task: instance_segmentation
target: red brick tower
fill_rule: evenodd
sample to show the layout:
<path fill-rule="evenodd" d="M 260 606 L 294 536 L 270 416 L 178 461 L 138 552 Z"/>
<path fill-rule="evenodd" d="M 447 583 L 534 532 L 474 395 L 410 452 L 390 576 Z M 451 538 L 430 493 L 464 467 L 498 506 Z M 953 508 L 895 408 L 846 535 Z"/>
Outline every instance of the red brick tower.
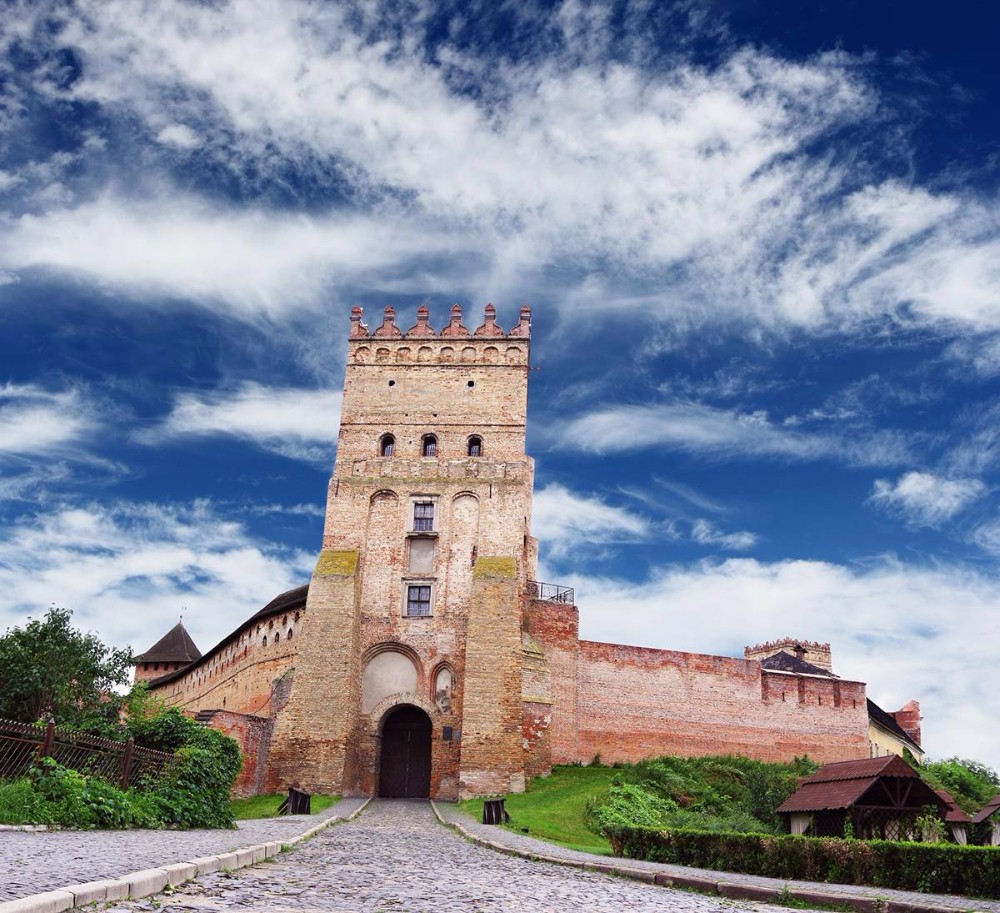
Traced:
<path fill-rule="evenodd" d="M 454 796 L 523 790 L 522 701 L 522 614 L 528 579 L 534 576 L 535 546 L 530 534 L 533 463 L 524 453 L 531 310 L 522 307 L 518 324 L 507 333 L 496 322 L 495 309 L 488 304 L 481 327 L 470 333 L 458 305 L 440 333 L 430 327 L 427 307 L 418 308 L 416 324 L 404 332 L 396 325 L 394 309 L 386 308 L 382 325 L 370 333 L 354 308 L 336 461 L 329 489 L 323 546 L 312 578 L 289 702 L 278 716 L 269 761 L 278 782 L 297 780 L 307 789 L 390 795 Z"/>

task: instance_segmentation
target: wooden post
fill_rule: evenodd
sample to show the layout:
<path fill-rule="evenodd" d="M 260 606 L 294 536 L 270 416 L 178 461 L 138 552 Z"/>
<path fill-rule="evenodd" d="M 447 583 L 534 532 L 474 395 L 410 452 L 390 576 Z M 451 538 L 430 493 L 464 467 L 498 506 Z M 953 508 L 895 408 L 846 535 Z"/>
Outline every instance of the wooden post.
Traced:
<path fill-rule="evenodd" d="M 40 746 L 38 756 L 39 758 L 50 757 L 54 743 L 56 723 L 54 719 L 50 719 L 47 725 L 44 738 Z"/>
<path fill-rule="evenodd" d="M 120 781 L 120 788 L 125 791 L 128 788 L 131 769 L 133 761 L 134 751 L 134 738 L 130 736 L 126 742 L 122 758 Z"/>

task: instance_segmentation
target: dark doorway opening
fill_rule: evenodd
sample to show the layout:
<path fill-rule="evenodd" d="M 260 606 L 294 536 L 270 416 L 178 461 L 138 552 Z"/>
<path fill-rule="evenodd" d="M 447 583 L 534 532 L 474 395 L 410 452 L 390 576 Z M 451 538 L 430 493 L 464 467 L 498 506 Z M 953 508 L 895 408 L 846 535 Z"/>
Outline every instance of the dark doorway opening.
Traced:
<path fill-rule="evenodd" d="M 391 712 L 384 722 L 382 733 L 379 787 L 379 796 L 395 798 L 428 798 L 430 789 L 432 724 L 427 714 L 419 708 L 411 706 L 402 706 Z"/>

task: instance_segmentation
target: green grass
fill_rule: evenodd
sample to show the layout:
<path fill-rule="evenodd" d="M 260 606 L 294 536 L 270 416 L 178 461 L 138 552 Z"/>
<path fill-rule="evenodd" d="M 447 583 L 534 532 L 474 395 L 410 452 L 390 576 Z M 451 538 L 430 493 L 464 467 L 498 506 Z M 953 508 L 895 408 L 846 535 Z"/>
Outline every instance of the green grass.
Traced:
<path fill-rule="evenodd" d="M 279 805 L 286 798 L 286 794 L 270 794 L 238 799 L 231 799 L 230 803 L 234 817 L 238 820 L 245 820 L 272 817 L 276 816 Z M 323 811 L 340 799 L 340 795 L 313 795 L 311 799 L 311 810 L 313 814 Z"/>
<path fill-rule="evenodd" d="M 26 777 L 17 780 L 0 782 L 0 824 L 18 825 L 32 823 L 29 810 L 34 804 L 34 794 L 30 782 Z"/>
<path fill-rule="evenodd" d="M 613 777 L 620 772 L 608 767 L 554 766 L 550 776 L 536 778 L 529 782 L 526 793 L 506 796 L 506 808 L 512 819 L 508 827 L 512 830 L 556 843 L 571 849 L 606 855 L 611 853 L 610 844 L 601 836 L 589 830 L 583 820 L 588 799 L 608 788 Z M 460 808 L 482 821 L 482 799 L 472 799 L 459 803 Z"/>

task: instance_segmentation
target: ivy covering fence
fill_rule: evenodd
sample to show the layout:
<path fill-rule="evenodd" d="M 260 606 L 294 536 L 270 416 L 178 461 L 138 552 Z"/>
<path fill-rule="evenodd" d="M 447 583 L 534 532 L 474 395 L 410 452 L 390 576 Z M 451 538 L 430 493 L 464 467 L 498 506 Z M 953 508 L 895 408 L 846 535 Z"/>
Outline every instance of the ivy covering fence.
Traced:
<path fill-rule="evenodd" d="M 1000 899 L 1000 847 L 989 847 L 766 835 L 747 833 L 720 833 L 617 825 L 604 828 L 615 856 L 783 879 L 872 886 L 904 890 Z"/>

